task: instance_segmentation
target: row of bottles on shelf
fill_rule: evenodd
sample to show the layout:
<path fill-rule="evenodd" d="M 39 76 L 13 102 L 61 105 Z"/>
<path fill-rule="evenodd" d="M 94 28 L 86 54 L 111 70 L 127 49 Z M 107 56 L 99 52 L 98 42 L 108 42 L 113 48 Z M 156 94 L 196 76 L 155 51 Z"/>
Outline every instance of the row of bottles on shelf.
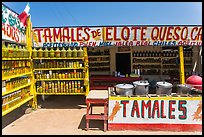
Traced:
<path fill-rule="evenodd" d="M 133 51 L 133 57 L 160 57 L 162 55 L 160 51 Z"/>
<path fill-rule="evenodd" d="M 2 70 L 2 77 L 6 77 L 18 75 L 31 72 L 31 68 L 24 67 L 26 68 L 17 68 L 13 69 L 15 68 L 10 69 L 6 69 Z"/>
<path fill-rule="evenodd" d="M 161 68 L 161 65 L 145 65 L 147 64 L 143 65 L 139 64 L 140 65 L 133 65 L 133 69 L 138 69 L 138 67 L 142 69 L 149 69 L 156 68 L 154 69 L 158 68 Z"/>
<path fill-rule="evenodd" d="M 179 75 L 179 70 L 177 69 L 173 69 L 175 70 L 163 70 L 162 75 Z"/>
<path fill-rule="evenodd" d="M 30 56 L 30 52 L 27 48 L 26 46 L 17 44 L 13 44 L 5 42 L 2 41 L 2 57 L 5 58 L 29 58 Z"/>
<path fill-rule="evenodd" d="M 40 84 L 37 83 L 37 92 L 40 93 L 83 93 L 84 91 L 83 82 L 81 81 L 58 81 L 46 82 L 44 81 Z"/>
<path fill-rule="evenodd" d="M 30 83 L 30 77 L 26 76 L 24 77 L 20 77 L 13 79 L 5 81 L 2 81 L 2 92 L 4 92 L 9 91 L 22 86 L 27 84 Z"/>
<path fill-rule="evenodd" d="M 92 63 L 89 62 L 89 67 L 95 67 L 100 66 L 98 67 L 103 66 L 110 66 L 110 63 L 108 62 L 100 62 L 94 63 L 96 62 Z"/>
<path fill-rule="evenodd" d="M 79 68 L 83 67 L 83 63 L 78 61 L 44 61 L 46 62 L 39 63 L 35 62 L 37 63 L 34 63 L 34 68 Z"/>
<path fill-rule="evenodd" d="M 37 48 L 39 49 L 34 48 L 32 52 L 32 57 L 35 58 L 54 58 L 54 57 L 58 58 L 62 58 L 77 57 L 82 57 L 84 56 L 84 52 L 81 46 L 78 50 L 75 46 L 72 50 L 70 47 L 66 48 L 65 47 L 63 48 L 56 48 L 58 49 L 50 48 L 52 49 L 48 48 Z"/>
<path fill-rule="evenodd" d="M 160 63 L 161 62 L 161 58 L 156 59 L 152 58 L 141 59 L 133 58 L 133 63 Z"/>
<path fill-rule="evenodd" d="M 172 58 L 174 59 L 162 59 L 162 63 L 165 64 L 176 64 L 176 58 Z"/>
<path fill-rule="evenodd" d="M 24 88 L 9 94 L 2 97 L 2 111 L 8 110 L 10 108 L 21 102 L 30 96 L 30 89 L 31 88 L 27 87 L 25 88 Z"/>
<path fill-rule="evenodd" d="M 110 71 L 110 66 L 106 66 L 102 67 L 94 68 L 89 68 L 89 71 Z"/>
<path fill-rule="evenodd" d="M 99 57 L 95 58 L 88 56 L 91 57 L 87 60 L 92 61 L 109 61 L 110 58 L 108 57 Z"/>
<path fill-rule="evenodd" d="M 162 51 L 134 51 L 133 53 L 133 57 L 159 57 L 163 56 L 164 57 L 177 57 L 175 56 L 179 55 L 178 50 L 165 51 L 164 49 L 164 51 L 160 52 Z M 184 49 L 184 56 L 187 57 L 192 57 L 193 53 L 192 51 L 185 51 Z"/>
<path fill-rule="evenodd" d="M 2 61 L 2 69 L 8 69 L 15 68 L 26 67 L 30 67 L 31 63 L 30 61 Z"/>
<path fill-rule="evenodd" d="M 110 55 L 110 53 L 109 49 L 106 49 L 102 51 L 101 50 L 93 51 L 88 50 L 90 51 L 88 51 L 88 55 L 91 56 L 104 55 Z"/>
<path fill-rule="evenodd" d="M 163 67 L 163 69 L 170 69 L 168 68 L 174 69 L 178 69 L 179 67 L 179 65 L 173 64 L 164 64 Z"/>
<path fill-rule="evenodd" d="M 35 75 L 37 80 L 44 79 L 62 79 L 77 78 L 83 78 L 85 77 L 85 73 L 81 71 L 77 71 L 75 70 L 71 72 L 67 72 L 67 70 L 65 74 L 65 72 L 58 71 L 52 72 L 54 71 L 49 71 L 49 73 L 43 71 L 43 72 L 41 71 L 35 72 Z"/>

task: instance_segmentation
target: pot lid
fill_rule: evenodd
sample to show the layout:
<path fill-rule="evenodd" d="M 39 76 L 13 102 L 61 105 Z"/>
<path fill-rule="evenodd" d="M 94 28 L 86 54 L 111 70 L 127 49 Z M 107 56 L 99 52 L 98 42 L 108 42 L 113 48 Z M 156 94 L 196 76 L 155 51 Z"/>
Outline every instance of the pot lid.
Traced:
<path fill-rule="evenodd" d="M 179 87 L 183 87 L 192 88 L 192 86 L 188 84 L 180 84 L 176 85 Z"/>
<path fill-rule="evenodd" d="M 159 86 L 162 86 L 167 88 L 171 88 L 173 85 L 170 83 L 163 81 L 159 82 L 157 82 L 158 87 Z"/>
<path fill-rule="evenodd" d="M 133 88 L 133 85 L 129 84 L 118 84 L 114 87 L 119 88 L 125 89 L 129 89 Z"/>
<path fill-rule="evenodd" d="M 132 83 L 135 85 L 145 85 L 143 86 L 149 85 L 149 82 L 145 80 L 146 81 L 141 81 L 143 80 L 139 81 L 136 81 Z"/>

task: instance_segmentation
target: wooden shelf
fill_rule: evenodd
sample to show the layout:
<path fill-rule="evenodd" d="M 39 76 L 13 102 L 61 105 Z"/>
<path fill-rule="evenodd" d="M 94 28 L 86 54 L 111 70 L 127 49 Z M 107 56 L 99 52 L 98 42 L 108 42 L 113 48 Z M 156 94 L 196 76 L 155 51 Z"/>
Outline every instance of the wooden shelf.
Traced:
<path fill-rule="evenodd" d="M 88 58 L 92 58 L 103 57 L 110 57 L 110 55 L 89 55 Z"/>
<path fill-rule="evenodd" d="M 135 58 L 163 58 L 161 57 L 157 57 L 159 56 L 155 57 L 132 57 Z"/>
<path fill-rule="evenodd" d="M 139 65 L 144 64 L 161 64 L 161 62 L 143 62 L 141 63 L 137 62 L 132 64 L 141 64 Z"/>
<path fill-rule="evenodd" d="M 95 66 L 93 67 L 89 66 L 89 68 L 110 68 L 110 66 Z"/>
<path fill-rule="evenodd" d="M 111 61 L 109 61 L 89 61 L 89 63 L 107 63 Z"/>

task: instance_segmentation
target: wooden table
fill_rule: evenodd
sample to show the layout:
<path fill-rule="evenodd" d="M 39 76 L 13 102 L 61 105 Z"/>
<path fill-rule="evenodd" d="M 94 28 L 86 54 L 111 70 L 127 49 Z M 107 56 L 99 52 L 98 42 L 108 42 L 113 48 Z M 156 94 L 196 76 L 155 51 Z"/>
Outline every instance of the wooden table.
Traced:
<path fill-rule="evenodd" d="M 108 114 L 108 90 L 91 90 L 88 94 L 86 98 L 87 111 L 86 114 L 86 130 L 89 130 L 89 121 L 90 119 L 95 120 L 104 120 L 104 131 L 107 131 Z M 104 114 L 92 114 L 93 105 L 94 106 L 100 106 L 104 107 Z"/>

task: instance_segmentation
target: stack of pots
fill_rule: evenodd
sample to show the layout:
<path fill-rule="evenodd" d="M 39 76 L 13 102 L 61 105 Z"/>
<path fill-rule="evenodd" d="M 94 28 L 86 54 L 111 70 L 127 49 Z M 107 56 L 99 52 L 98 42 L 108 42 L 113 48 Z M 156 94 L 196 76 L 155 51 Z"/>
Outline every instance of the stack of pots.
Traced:
<path fill-rule="evenodd" d="M 134 87 L 135 87 L 134 91 L 134 95 L 147 95 L 149 91 L 149 82 L 145 80 L 146 81 L 140 80 L 142 81 L 137 81 L 133 82 Z"/>
<path fill-rule="evenodd" d="M 159 82 L 157 82 L 156 85 L 156 94 L 159 95 L 171 95 L 172 91 L 172 89 L 173 85 L 170 83 L 163 81 Z"/>

